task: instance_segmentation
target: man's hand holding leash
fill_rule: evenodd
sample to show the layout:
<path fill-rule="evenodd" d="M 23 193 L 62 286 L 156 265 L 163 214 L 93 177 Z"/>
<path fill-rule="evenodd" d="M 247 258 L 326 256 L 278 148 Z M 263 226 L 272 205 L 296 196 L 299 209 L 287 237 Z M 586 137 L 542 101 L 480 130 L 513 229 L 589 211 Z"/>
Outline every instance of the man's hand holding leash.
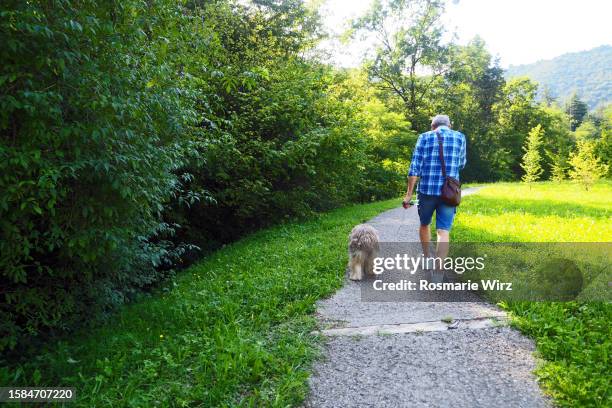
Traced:
<path fill-rule="evenodd" d="M 411 199 L 411 195 L 406 195 L 402 202 L 402 205 L 404 209 L 408 209 L 415 205 L 418 205 L 418 200 L 414 199 Z"/>
<path fill-rule="evenodd" d="M 416 184 L 418 181 L 419 177 L 415 176 L 409 176 L 407 180 L 407 191 L 402 203 L 403 208 L 406 209 L 418 204 L 418 201 L 412 199 L 412 195 Z"/>

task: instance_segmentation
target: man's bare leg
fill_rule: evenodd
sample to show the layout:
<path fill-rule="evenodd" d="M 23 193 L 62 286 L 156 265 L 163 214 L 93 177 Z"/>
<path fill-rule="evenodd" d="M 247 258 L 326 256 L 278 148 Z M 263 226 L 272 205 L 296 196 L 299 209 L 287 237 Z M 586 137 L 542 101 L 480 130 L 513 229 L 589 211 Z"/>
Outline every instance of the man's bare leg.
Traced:
<path fill-rule="evenodd" d="M 419 229 L 419 235 L 423 251 L 423 254 L 425 258 L 429 258 L 429 250 L 431 239 L 431 235 L 429 225 L 423 226 L 425 225 L 421 225 Z"/>
<path fill-rule="evenodd" d="M 437 229 L 437 256 L 443 260 L 448 256 L 449 248 L 449 231 L 440 229 Z"/>
<path fill-rule="evenodd" d="M 445 260 L 448 255 L 449 251 L 449 242 L 450 240 L 449 235 L 449 231 L 440 229 L 437 229 L 437 256 L 440 260 L 440 269 L 443 274 L 443 279 L 449 279 L 450 281 L 454 281 L 453 272 L 452 270 L 445 270 L 444 266 Z"/>

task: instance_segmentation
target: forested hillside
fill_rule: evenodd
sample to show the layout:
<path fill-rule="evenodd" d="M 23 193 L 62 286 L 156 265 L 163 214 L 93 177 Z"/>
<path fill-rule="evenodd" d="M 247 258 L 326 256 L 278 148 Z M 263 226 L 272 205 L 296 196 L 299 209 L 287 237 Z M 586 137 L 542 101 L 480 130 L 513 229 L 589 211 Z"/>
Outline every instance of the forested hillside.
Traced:
<path fill-rule="evenodd" d="M 213 1 L 125 0 L 120 2 L 58 0 L 47 2 L 8 0 L 0 6 L 0 314 L 0 350 L 12 349 L 41 334 L 63 333 L 103 315 L 170 277 L 195 257 L 264 226 L 358 202 L 367 202 L 400 195 L 417 135 L 429 129 L 432 115 L 445 112 L 468 139 L 468 164 L 461 176 L 464 181 L 518 180 L 524 173 L 521 164 L 524 143 L 532 128 L 542 132 L 542 178 L 567 178 L 574 157 L 592 157 L 610 163 L 611 108 L 587 117 L 536 101 L 537 84 L 525 78 L 506 80 L 481 39 L 462 46 L 443 42 L 443 1 L 382 2 L 353 24 L 354 36 L 385 33 L 387 41 L 376 45 L 375 57 L 355 70 L 340 70 L 315 57 L 314 48 L 323 36 L 318 11 L 299 0 Z"/>
<path fill-rule="evenodd" d="M 531 64 L 511 66 L 506 70 L 506 78 L 512 78 L 522 76 L 527 76 L 540 84 L 540 96 L 555 97 L 564 102 L 569 96 L 576 92 L 588 105 L 592 109 L 612 101 L 612 51 L 612 45 L 606 45 L 586 51 L 565 54 L 550 60 L 544 60 Z"/>

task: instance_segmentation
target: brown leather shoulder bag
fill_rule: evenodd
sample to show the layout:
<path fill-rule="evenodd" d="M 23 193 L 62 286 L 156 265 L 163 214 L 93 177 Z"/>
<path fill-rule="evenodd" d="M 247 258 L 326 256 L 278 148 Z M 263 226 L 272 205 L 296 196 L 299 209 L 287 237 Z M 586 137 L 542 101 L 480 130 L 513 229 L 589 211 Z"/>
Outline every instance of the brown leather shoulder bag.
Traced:
<path fill-rule="evenodd" d="M 460 181 L 454 178 L 447 175 L 446 170 L 446 166 L 444 158 L 443 149 L 443 143 L 441 135 L 437 132 L 436 133 L 439 149 L 439 155 L 444 181 L 441 192 L 441 198 L 443 202 L 450 206 L 459 206 L 461 199 L 461 185 Z"/>

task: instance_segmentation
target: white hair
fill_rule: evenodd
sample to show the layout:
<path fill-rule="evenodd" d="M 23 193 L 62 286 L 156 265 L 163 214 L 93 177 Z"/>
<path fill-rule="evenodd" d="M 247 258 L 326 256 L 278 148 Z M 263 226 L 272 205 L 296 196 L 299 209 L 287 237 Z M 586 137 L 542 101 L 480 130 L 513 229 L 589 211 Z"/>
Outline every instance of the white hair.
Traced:
<path fill-rule="evenodd" d="M 449 116 L 440 114 L 435 116 L 432 119 L 431 125 L 434 129 L 440 126 L 446 126 L 450 127 L 451 124 Z"/>

